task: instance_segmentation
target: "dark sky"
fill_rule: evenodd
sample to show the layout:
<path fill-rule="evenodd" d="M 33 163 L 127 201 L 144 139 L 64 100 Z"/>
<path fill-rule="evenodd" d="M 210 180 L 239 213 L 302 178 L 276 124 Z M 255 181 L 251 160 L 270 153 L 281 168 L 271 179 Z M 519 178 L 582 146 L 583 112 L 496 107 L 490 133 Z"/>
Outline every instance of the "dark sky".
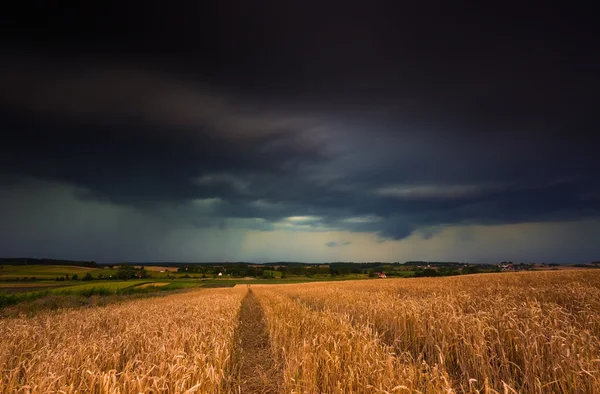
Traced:
<path fill-rule="evenodd" d="M 600 162 L 598 155 L 600 68 L 600 39 L 592 8 L 556 8 L 532 2 L 486 6 L 469 2 L 340 2 L 308 1 L 109 3 L 59 8 L 54 2 L 24 1 L 19 9 L 7 9 L 0 18 L 0 118 L 3 127 L 0 160 L 0 255 L 116 260 L 264 260 L 349 261 L 427 259 L 485 261 L 500 259 L 575 262 L 597 259 L 600 254 Z"/>

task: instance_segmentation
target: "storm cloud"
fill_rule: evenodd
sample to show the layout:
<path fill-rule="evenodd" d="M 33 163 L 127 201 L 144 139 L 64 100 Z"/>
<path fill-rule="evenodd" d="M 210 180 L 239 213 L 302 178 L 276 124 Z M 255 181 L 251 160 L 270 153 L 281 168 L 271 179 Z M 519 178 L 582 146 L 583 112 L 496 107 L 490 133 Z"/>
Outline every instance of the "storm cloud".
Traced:
<path fill-rule="evenodd" d="M 340 232 L 372 235 L 381 240 L 431 239 L 449 228 L 460 226 L 498 226 L 531 223 L 570 223 L 597 219 L 600 213 L 598 177 L 600 167 L 593 136 L 600 127 L 600 116 L 593 106 L 600 79 L 592 66 L 598 55 L 585 45 L 596 45 L 588 36 L 580 37 L 578 51 L 563 41 L 543 45 L 541 39 L 577 33 L 570 25 L 549 29 L 546 21 L 529 30 L 527 14 L 505 38 L 498 38 L 499 23 L 484 10 L 476 10 L 474 17 L 451 9 L 461 21 L 477 21 L 475 27 L 452 31 L 447 20 L 424 9 L 405 10 L 406 26 L 387 18 L 387 7 L 337 9 L 325 6 L 314 18 L 305 11 L 290 14 L 274 3 L 249 13 L 249 22 L 236 14 L 224 19 L 220 6 L 197 10 L 188 3 L 171 11 L 201 21 L 215 17 L 215 38 L 206 26 L 195 28 L 171 20 L 174 14 L 149 8 L 140 19 L 138 31 L 124 40 L 106 35 L 101 25 L 75 26 L 83 37 L 96 37 L 96 44 L 83 44 L 58 28 L 44 38 L 21 25 L 17 15 L 12 28 L 32 35 L 32 40 L 7 39 L 7 49 L 0 54 L 0 116 L 6 136 L 0 145 L 0 173 L 3 191 L 2 216 L 22 224 L 0 248 L 13 254 L 27 254 L 27 226 L 26 213 L 8 215 L 32 195 L 69 189 L 69 204 L 91 204 L 98 213 L 107 208 L 123 221 L 123 230 L 100 231 L 99 239 L 158 225 L 169 233 L 126 235 L 129 245 L 102 256 L 114 260 L 148 240 L 167 239 L 184 227 L 187 234 L 218 232 Z M 80 214 L 84 228 L 107 228 L 102 215 Z M 342 238 L 318 242 L 332 251 L 359 244 Z M 314 27 L 306 36 L 296 31 L 309 18 Z M 194 251 L 182 255 L 217 256 L 208 246 L 204 254 Z M 428 23 L 423 28 L 408 22 L 412 16 Z M 177 241 L 165 241 L 168 251 L 177 250 Z M 262 25 L 267 35 L 243 27 Z M 64 14 L 51 14 L 51 20 L 64 23 Z M 149 45 L 156 32 L 164 32 L 163 38 Z M 544 20 L 552 21 L 560 15 L 549 13 Z M 226 33 L 230 23 L 239 34 Z M 58 223 L 60 219 L 52 216 L 46 223 Z M 118 33 L 123 21 L 115 16 Z M 481 28 L 480 39 L 470 35 Z"/>

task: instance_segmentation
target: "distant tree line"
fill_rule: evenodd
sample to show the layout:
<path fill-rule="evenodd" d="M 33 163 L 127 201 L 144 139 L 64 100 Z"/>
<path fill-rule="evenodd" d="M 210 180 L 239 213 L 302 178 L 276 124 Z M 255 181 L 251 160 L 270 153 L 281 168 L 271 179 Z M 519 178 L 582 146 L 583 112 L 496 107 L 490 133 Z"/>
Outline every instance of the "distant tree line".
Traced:
<path fill-rule="evenodd" d="M 125 264 L 121 264 L 118 268 L 116 274 L 112 277 L 105 277 L 101 271 L 95 279 L 89 271 L 83 277 L 79 278 L 78 274 L 60 276 L 55 278 L 56 281 L 65 281 L 74 280 L 91 281 L 96 279 L 100 280 L 105 279 L 116 279 L 120 280 L 139 279 L 149 278 L 150 277 L 144 266 L 137 268 L 131 265 Z"/>
<path fill-rule="evenodd" d="M 78 261 L 70 260 L 48 259 L 26 258 L 0 258 L 0 265 L 46 265 L 44 266 L 58 265 L 77 266 L 93 268 L 97 268 L 98 264 L 94 261 Z"/>

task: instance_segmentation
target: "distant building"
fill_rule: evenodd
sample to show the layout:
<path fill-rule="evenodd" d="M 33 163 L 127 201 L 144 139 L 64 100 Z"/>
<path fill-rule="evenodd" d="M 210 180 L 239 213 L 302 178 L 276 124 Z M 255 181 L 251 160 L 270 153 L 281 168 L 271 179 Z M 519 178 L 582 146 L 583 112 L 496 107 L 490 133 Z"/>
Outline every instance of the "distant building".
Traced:
<path fill-rule="evenodd" d="M 386 274 L 382 272 L 376 272 L 375 275 L 380 278 L 387 278 Z"/>

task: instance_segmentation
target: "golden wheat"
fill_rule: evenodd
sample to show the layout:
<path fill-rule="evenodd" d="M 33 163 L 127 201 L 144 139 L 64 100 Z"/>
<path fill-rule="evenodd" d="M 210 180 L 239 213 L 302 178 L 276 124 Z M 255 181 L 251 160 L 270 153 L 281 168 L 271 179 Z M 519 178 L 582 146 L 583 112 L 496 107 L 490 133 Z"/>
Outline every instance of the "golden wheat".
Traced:
<path fill-rule="evenodd" d="M 600 271 L 551 271 L 545 272 L 489 274 L 441 278 L 397 279 L 280 285 L 253 285 L 249 297 L 246 286 L 229 289 L 212 289 L 100 307 L 40 313 L 36 316 L 0 319 L 0 393 L 138 393 L 190 393 L 267 392 L 308 393 L 600 393 Z M 268 374 L 278 381 L 269 383 Z"/>
<path fill-rule="evenodd" d="M 206 290 L 157 299 L 149 299 L 98 308 L 42 313 L 32 318 L 15 318 L 0 320 L 0 365 L 1 371 L 0 392 L 44 393 L 48 392 L 83 393 L 134 393 L 138 392 L 199 393 L 221 393 L 226 382 L 240 302 L 245 293 L 244 289 Z"/>
<path fill-rule="evenodd" d="M 434 393 L 451 391 L 447 375 L 437 368 L 416 362 L 408 353 L 396 354 L 390 346 L 385 345 L 369 326 L 354 326 L 347 315 L 312 310 L 274 291 L 261 287 L 256 292 L 263 306 L 268 323 L 273 351 L 283 370 L 284 379 L 283 384 L 285 393 L 337 393 L 392 392 L 403 390 L 410 392 L 420 391 Z"/>
<path fill-rule="evenodd" d="M 589 271 L 561 271 L 469 276 L 448 278 L 396 280 L 281 286 L 272 289 L 310 310 L 341 318 L 351 323 L 355 330 L 371 331 L 397 355 L 409 354 L 415 366 L 426 366 L 447 378 L 451 389 L 460 392 L 495 392 L 554 393 L 600 393 L 600 273 Z M 417 385 L 414 390 L 430 391 L 426 384 Z M 351 344 L 341 343 L 341 347 L 353 348 Z"/>

